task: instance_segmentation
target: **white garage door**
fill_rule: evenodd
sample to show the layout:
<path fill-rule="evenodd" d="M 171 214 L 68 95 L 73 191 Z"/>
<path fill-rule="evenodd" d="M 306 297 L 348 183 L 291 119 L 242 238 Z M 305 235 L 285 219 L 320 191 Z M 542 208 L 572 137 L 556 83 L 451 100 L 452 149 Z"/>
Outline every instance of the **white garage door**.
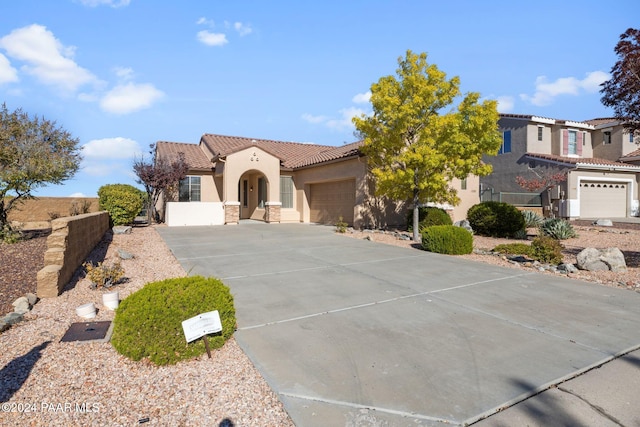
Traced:
<path fill-rule="evenodd" d="M 332 182 L 315 184 L 310 185 L 310 221 L 323 224 L 335 224 L 341 218 L 345 222 L 353 226 L 355 199 L 355 180 L 344 180 Z"/>
<path fill-rule="evenodd" d="M 584 218 L 618 218 L 627 216 L 627 183 L 594 182 L 584 181 L 580 185 L 580 216 Z"/>

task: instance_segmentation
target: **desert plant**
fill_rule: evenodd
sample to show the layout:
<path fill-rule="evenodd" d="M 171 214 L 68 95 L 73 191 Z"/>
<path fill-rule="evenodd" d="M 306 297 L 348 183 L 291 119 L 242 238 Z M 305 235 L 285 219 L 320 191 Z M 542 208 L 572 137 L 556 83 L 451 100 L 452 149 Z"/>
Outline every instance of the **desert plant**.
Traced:
<path fill-rule="evenodd" d="M 90 211 L 91 206 L 91 202 L 90 201 L 85 199 L 80 202 L 76 200 L 73 201 L 70 206 L 69 211 L 69 215 L 72 216 L 89 213 Z"/>
<path fill-rule="evenodd" d="M 494 237 L 508 237 L 512 236 L 524 228 L 525 222 L 523 216 L 515 206 L 502 202 L 488 201 L 472 206 L 467 213 L 467 219 L 476 234 Z"/>
<path fill-rule="evenodd" d="M 0 241 L 9 244 L 13 244 L 18 242 L 22 240 L 23 236 L 21 232 L 13 227 L 7 223 L 0 230 Z"/>
<path fill-rule="evenodd" d="M 577 235 L 572 225 L 567 221 L 563 219 L 557 218 L 551 218 L 544 221 L 540 226 L 540 230 L 543 236 L 548 236 L 558 240 L 565 240 L 577 236 Z"/>
<path fill-rule="evenodd" d="M 558 264 L 562 262 L 563 258 L 562 251 L 563 247 L 558 240 L 547 236 L 538 237 L 533 240 L 531 246 L 531 257 L 538 261 L 543 263 Z"/>
<path fill-rule="evenodd" d="M 528 244 L 522 243 L 511 243 L 507 244 L 500 244 L 493 248 L 493 252 L 502 253 L 500 254 L 520 255 L 528 256 L 532 257 L 532 246 Z"/>
<path fill-rule="evenodd" d="M 340 215 L 338 222 L 337 221 L 335 225 L 336 229 L 336 232 L 344 234 L 345 233 L 348 226 L 348 224 L 347 223 L 343 221 L 343 217 L 341 216 Z"/>
<path fill-rule="evenodd" d="M 235 330 L 236 322 L 233 298 L 228 288 L 219 279 L 194 276 L 165 280 L 146 284 L 142 289 L 132 294 L 120 302 L 114 321 L 114 330 L 111 342 L 118 352 L 136 361 L 145 358 L 158 365 L 174 364 L 181 360 L 187 359 L 203 354 L 206 350 L 202 339 L 196 340 L 187 344 L 181 322 L 202 313 L 218 310 L 223 331 L 218 335 L 208 337 L 210 348 L 219 348 L 230 338 Z"/>
<path fill-rule="evenodd" d="M 60 218 L 62 215 L 58 212 L 52 211 L 47 212 L 47 216 L 48 215 L 50 220 L 54 220 Z"/>
<path fill-rule="evenodd" d="M 525 240 L 528 238 L 528 234 L 526 229 L 521 229 L 514 233 L 513 236 L 514 239 Z"/>
<path fill-rule="evenodd" d="M 450 225 L 438 225 L 425 228 L 422 234 L 422 245 L 423 249 L 432 252 L 453 255 L 470 254 L 473 250 L 473 237 L 470 232 L 463 228 Z"/>
<path fill-rule="evenodd" d="M 424 228 L 436 225 L 452 225 L 452 220 L 447 212 L 440 208 L 427 206 L 427 207 L 419 207 L 419 225 L 421 233 Z M 407 217 L 408 231 L 412 232 L 413 226 L 413 210 L 409 210 Z"/>
<path fill-rule="evenodd" d="M 525 228 L 529 228 L 538 227 L 541 225 L 544 220 L 544 218 L 536 212 L 528 210 L 523 210 L 522 213 L 525 223 Z"/>
<path fill-rule="evenodd" d="M 114 285 L 119 283 L 124 277 L 124 270 L 119 261 L 117 261 L 110 265 L 100 262 L 95 265 L 91 262 L 86 262 L 82 265 L 85 269 L 85 275 L 91 282 L 93 288 L 109 288 Z"/>
<path fill-rule="evenodd" d="M 131 224 L 143 207 L 146 196 L 144 192 L 128 184 L 109 184 L 99 188 L 98 192 L 100 209 L 108 211 L 113 225 L 120 225 Z"/>

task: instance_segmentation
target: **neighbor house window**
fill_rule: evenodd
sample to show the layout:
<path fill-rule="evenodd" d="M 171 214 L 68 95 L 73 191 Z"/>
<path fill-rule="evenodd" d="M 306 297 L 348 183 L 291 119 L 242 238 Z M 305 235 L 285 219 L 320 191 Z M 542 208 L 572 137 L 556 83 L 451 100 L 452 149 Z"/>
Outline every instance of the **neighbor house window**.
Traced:
<path fill-rule="evenodd" d="M 503 142 L 501 146 L 498 154 L 510 153 L 511 151 L 511 131 L 504 131 L 503 134 Z"/>
<path fill-rule="evenodd" d="M 258 207 L 261 208 L 265 208 L 265 204 L 267 195 L 267 189 L 266 180 L 263 178 L 259 178 L 258 181 Z"/>
<path fill-rule="evenodd" d="M 585 146 L 586 144 L 587 136 L 587 132 L 583 132 L 582 145 Z"/>
<path fill-rule="evenodd" d="M 577 131 L 569 130 L 568 133 L 568 154 L 573 155 L 577 154 Z"/>
<path fill-rule="evenodd" d="M 634 143 L 634 134 L 635 133 L 631 132 L 629 134 L 629 141 L 630 143 Z"/>
<path fill-rule="evenodd" d="M 293 180 L 291 176 L 280 176 L 280 199 L 282 208 L 293 208 Z"/>
<path fill-rule="evenodd" d="M 461 190 L 466 190 L 467 188 L 467 179 L 465 178 L 461 180 Z"/>
<path fill-rule="evenodd" d="M 544 126 L 538 126 L 537 131 L 537 140 L 539 141 L 543 141 L 543 134 Z"/>
<path fill-rule="evenodd" d="M 179 185 L 179 202 L 197 202 L 201 201 L 201 177 L 197 176 L 188 176 L 184 179 L 180 180 Z"/>
<path fill-rule="evenodd" d="M 604 131 L 603 134 L 603 144 L 611 144 L 611 132 L 609 131 Z"/>

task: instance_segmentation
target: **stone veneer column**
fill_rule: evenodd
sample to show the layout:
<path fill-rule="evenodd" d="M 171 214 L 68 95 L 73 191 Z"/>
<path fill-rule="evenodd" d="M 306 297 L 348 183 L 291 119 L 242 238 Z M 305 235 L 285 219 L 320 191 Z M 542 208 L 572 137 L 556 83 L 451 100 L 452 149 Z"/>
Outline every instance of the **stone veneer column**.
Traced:
<path fill-rule="evenodd" d="M 225 215 L 225 224 L 239 224 L 240 202 L 236 201 L 228 201 L 224 203 Z"/>
<path fill-rule="evenodd" d="M 281 219 L 281 208 L 282 202 L 265 202 L 266 212 L 266 217 L 265 219 L 267 223 L 279 223 Z"/>

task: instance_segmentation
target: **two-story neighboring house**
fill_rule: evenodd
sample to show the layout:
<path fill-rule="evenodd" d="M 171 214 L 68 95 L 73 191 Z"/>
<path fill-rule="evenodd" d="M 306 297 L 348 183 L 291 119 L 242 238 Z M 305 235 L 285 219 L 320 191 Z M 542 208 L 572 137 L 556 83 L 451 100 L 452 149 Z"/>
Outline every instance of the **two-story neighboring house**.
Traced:
<path fill-rule="evenodd" d="M 499 126 L 503 136 L 503 144 L 498 155 L 494 157 L 488 157 L 484 160 L 493 165 L 494 173 L 480 179 L 483 200 L 500 200 L 523 206 L 542 206 L 546 214 L 572 219 L 585 218 L 613 218 L 637 216 L 638 210 L 640 166 L 634 163 L 634 158 L 640 165 L 640 153 L 635 151 L 637 146 L 629 141 L 630 136 L 624 132 L 621 124 L 610 119 L 599 119 L 588 122 L 568 121 L 530 115 L 502 114 L 499 121 Z M 517 176 L 529 181 L 541 180 L 560 173 L 566 174 L 566 180 L 560 182 L 550 190 L 541 189 L 539 193 L 529 193 L 518 184 Z M 637 157 L 628 157 L 635 152 Z"/>

